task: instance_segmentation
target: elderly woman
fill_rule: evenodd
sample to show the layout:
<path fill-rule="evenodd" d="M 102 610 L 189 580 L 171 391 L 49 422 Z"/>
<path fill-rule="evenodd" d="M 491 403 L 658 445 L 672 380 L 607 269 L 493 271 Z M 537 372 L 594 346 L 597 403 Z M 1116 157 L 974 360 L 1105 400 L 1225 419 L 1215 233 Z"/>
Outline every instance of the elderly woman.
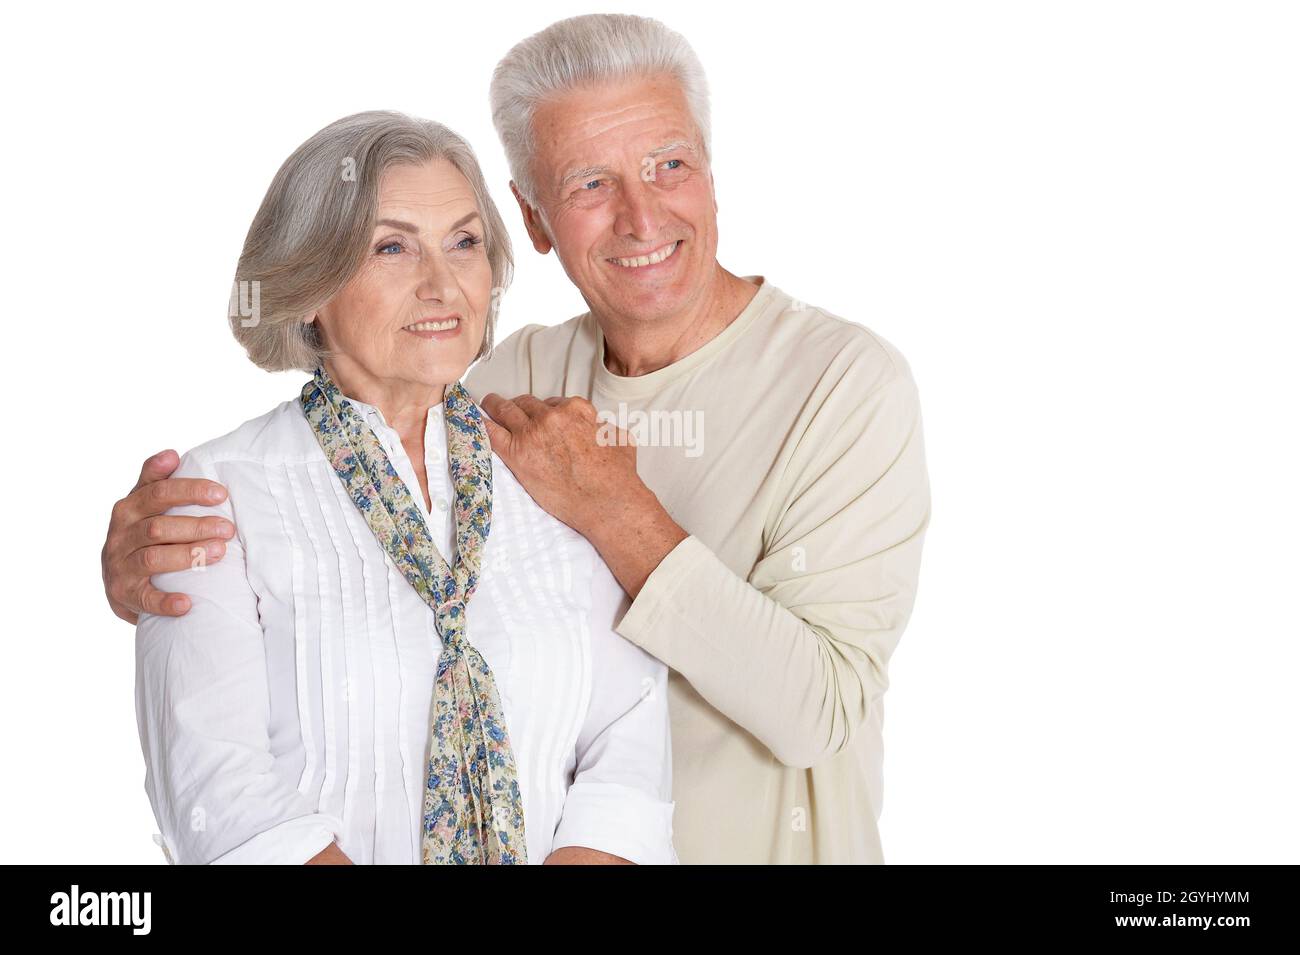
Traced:
<path fill-rule="evenodd" d="M 309 139 L 281 166 L 253 222 L 239 262 L 232 329 L 256 365 L 271 371 L 301 369 L 312 376 L 291 400 L 184 455 L 177 475 L 219 480 L 230 492 L 220 506 L 176 508 L 170 513 L 225 516 L 238 528 L 223 560 L 156 577 L 157 586 L 189 593 L 194 606 L 182 617 L 142 615 L 137 628 L 137 713 L 149 795 L 171 863 L 407 863 L 674 862 L 665 666 L 613 632 L 627 598 L 590 543 L 537 506 L 490 449 L 481 413 L 458 381 L 473 361 L 490 351 L 496 307 L 513 264 L 507 235 L 469 145 L 442 125 L 390 112 L 366 112 L 338 120 Z"/>

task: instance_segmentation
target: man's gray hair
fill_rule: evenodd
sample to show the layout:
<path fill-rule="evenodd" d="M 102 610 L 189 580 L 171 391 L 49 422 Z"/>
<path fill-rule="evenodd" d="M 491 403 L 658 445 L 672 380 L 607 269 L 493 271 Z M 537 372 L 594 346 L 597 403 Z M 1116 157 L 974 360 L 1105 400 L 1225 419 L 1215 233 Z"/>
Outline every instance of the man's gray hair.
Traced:
<path fill-rule="evenodd" d="M 537 190 L 531 166 L 533 146 L 531 124 L 537 107 L 549 98 L 581 86 L 610 79 L 666 73 L 678 80 L 702 140 L 704 158 L 710 157 L 710 118 L 707 82 L 702 65 L 687 40 L 655 19 L 625 14 L 589 14 L 559 21 L 515 45 L 495 68 L 490 96 L 494 124 L 501 140 L 515 185 L 530 204 L 536 206 Z"/>
<path fill-rule="evenodd" d="M 329 355 L 320 337 L 319 322 L 304 325 L 304 320 L 334 297 L 358 271 L 366 257 L 376 220 L 381 178 L 388 167 L 417 164 L 445 158 L 469 181 L 483 225 L 484 246 L 491 268 L 493 295 L 478 358 L 491 353 L 500 295 L 510 283 L 513 267 L 512 251 L 506 227 L 488 191 L 478 160 L 466 140 L 442 124 L 397 112 L 376 110 L 349 115 L 321 129 L 295 150 L 277 172 L 250 226 L 239 261 L 228 314 L 232 331 L 257 366 L 272 371 L 296 369 L 312 372 Z"/>

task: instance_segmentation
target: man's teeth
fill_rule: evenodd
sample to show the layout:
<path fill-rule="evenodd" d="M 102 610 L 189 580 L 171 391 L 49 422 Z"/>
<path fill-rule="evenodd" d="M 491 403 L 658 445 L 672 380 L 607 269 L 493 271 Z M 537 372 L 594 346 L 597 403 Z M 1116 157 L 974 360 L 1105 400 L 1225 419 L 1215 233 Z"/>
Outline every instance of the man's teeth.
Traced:
<path fill-rule="evenodd" d="M 646 256 L 641 256 L 633 258 L 615 258 L 614 261 L 621 266 L 633 268 L 656 264 L 666 259 L 674 253 L 680 244 L 680 240 L 663 249 Z"/>
<path fill-rule="evenodd" d="M 447 320 L 439 322 L 424 322 L 406 326 L 407 329 L 413 331 L 436 331 L 449 330 L 458 326 L 458 318 L 452 318 Z"/>

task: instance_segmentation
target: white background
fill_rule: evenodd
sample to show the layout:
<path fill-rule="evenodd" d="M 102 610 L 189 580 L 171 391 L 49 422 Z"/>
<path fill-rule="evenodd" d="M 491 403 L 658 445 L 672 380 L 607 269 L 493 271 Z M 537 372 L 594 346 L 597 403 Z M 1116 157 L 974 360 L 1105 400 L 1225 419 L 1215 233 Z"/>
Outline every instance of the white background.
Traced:
<path fill-rule="evenodd" d="M 600 4 L 659 17 L 691 40 L 711 76 L 722 264 L 868 326 L 904 351 L 920 386 L 934 505 L 915 613 L 893 661 L 886 703 L 886 792 L 881 830 L 889 863 L 1300 863 L 1297 650 L 1297 373 L 1300 219 L 1300 15 L 1284 3 L 799 3 Z M 132 488 L 144 457 L 168 446 L 182 452 L 297 394 L 303 375 L 259 372 L 234 342 L 224 318 L 235 261 L 251 218 L 279 162 L 321 125 L 362 108 L 394 108 L 446 122 L 474 143 L 515 240 L 519 271 L 502 307 L 501 337 L 527 322 L 559 323 L 586 308 L 553 257 L 538 257 L 526 242 L 486 103 L 491 68 L 513 43 L 588 3 L 412 3 L 128 5 L 11 9 L 3 41 L 4 395 L 9 451 L 3 474 L 4 689 L 2 693 L 4 862 L 159 863 L 134 715 L 132 629 L 107 610 L 98 560 L 112 502 Z"/>

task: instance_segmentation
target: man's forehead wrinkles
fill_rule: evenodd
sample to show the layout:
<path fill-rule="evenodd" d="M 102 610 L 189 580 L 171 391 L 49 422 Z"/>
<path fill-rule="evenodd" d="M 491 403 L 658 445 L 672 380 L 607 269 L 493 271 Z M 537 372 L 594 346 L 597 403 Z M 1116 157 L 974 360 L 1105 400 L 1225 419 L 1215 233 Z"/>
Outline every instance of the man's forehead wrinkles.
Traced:
<path fill-rule="evenodd" d="M 655 106 L 641 104 L 614 111 L 609 111 L 586 117 L 577 124 L 577 128 L 571 132 L 571 136 L 590 138 L 606 135 L 618 127 L 625 127 L 632 124 L 661 123 L 665 120 L 665 111 Z M 635 110 L 635 114 L 627 115 Z"/>

